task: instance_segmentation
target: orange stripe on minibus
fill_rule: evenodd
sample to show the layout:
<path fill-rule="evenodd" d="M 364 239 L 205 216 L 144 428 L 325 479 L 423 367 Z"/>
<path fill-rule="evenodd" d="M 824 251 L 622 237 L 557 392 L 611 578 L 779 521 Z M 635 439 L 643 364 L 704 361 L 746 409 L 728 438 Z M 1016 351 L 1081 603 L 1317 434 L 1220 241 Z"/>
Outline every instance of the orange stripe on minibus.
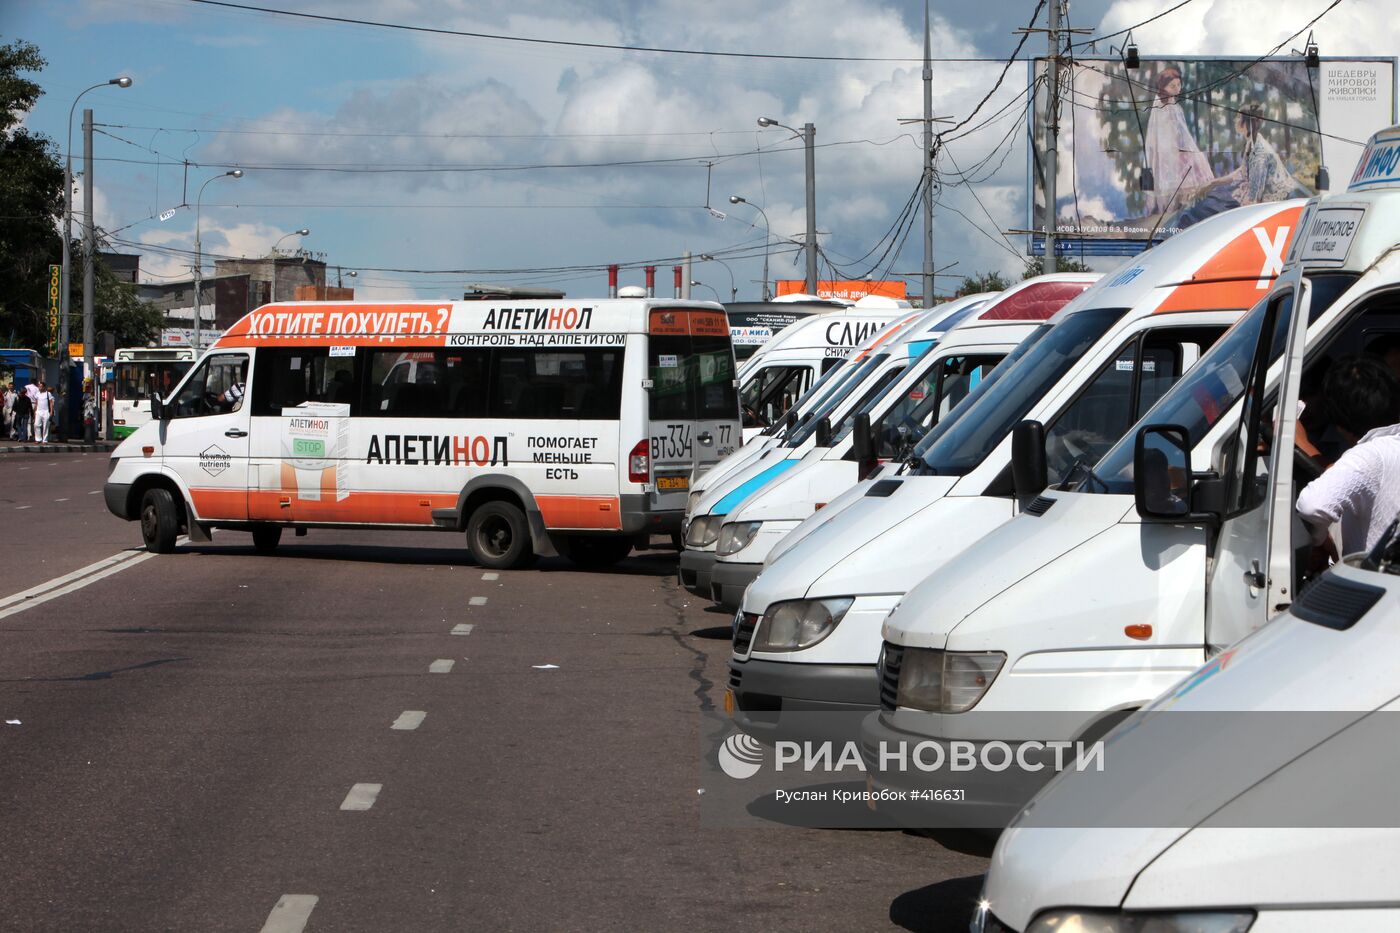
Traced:
<path fill-rule="evenodd" d="M 546 528 L 556 529 L 621 530 L 620 500 L 617 496 L 535 496 Z"/>

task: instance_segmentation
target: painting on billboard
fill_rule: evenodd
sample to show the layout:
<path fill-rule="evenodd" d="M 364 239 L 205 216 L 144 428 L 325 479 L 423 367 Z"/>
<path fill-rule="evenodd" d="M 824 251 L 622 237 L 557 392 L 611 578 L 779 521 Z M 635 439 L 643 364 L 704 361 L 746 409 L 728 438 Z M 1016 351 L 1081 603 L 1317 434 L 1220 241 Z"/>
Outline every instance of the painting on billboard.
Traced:
<path fill-rule="evenodd" d="M 1161 240 L 1222 211 L 1249 204 L 1310 196 L 1316 192 L 1320 168 L 1327 166 L 1344 179 L 1360 150 L 1328 124 L 1328 101 L 1338 97 L 1340 63 L 1331 61 L 1310 69 L 1301 58 L 1255 60 L 1201 59 L 1142 59 L 1140 66 L 1129 70 L 1121 60 L 1076 60 L 1069 68 L 1060 110 L 1057 185 L 1057 231 L 1069 235 L 1062 248 L 1074 253 L 1075 241 Z M 1384 126 L 1393 106 L 1394 63 L 1390 60 L 1368 62 L 1373 104 L 1362 119 Z M 1041 87 L 1034 122 L 1037 153 L 1045 148 L 1047 96 Z M 1044 228 L 1044 191 L 1034 158 L 1032 169 L 1035 187 L 1033 229 Z M 1337 107 L 1344 135 L 1357 116 L 1354 93 Z M 1358 133 L 1361 143 L 1376 127 Z"/>

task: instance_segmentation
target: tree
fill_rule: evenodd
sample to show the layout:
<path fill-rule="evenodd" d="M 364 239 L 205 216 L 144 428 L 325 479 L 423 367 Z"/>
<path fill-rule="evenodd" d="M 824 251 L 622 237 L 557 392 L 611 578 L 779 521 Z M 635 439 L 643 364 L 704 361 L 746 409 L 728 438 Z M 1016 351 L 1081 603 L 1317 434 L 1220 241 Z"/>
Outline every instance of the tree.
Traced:
<path fill-rule="evenodd" d="M 1059 257 L 1057 261 L 1057 271 L 1063 273 L 1090 273 L 1094 271 L 1085 263 L 1064 257 Z M 1022 278 L 1029 279 L 1044 274 L 1044 266 L 1043 257 L 1037 257 L 1027 260 Z"/>
<path fill-rule="evenodd" d="M 59 262 L 62 247 L 56 224 L 62 214 L 63 170 L 53 143 L 45 137 L 31 133 L 19 123 L 43 92 L 39 85 L 24 75 L 41 70 L 46 64 L 37 47 L 20 39 L 0 47 L 0 340 L 37 349 L 48 344 L 47 265 Z"/>
<path fill-rule="evenodd" d="M 959 297 L 986 292 L 997 292 L 1002 291 L 1009 287 L 1009 282 L 997 271 L 988 271 L 964 278 L 954 297 Z"/>

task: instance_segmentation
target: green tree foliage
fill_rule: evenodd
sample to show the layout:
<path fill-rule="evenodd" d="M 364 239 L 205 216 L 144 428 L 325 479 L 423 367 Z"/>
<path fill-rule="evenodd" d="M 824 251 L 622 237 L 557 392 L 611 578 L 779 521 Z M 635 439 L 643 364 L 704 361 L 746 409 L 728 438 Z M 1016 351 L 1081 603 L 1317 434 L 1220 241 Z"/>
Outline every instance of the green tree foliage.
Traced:
<path fill-rule="evenodd" d="M 98 332 L 110 332 L 115 335 L 117 347 L 141 347 L 158 338 L 164 317 L 161 311 L 152 305 L 137 298 L 135 286 L 120 280 L 99 257 L 94 267 L 94 287 L 95 325 Z M 73 307 L 80 307 L 80 298 L 74 301 Z"/>
<path fill-rule="evenodd" d="M 988 271 L 964 278 L 954 297 L 959 297 L 986 292 L 995 292 L 1005 290 L 1011 284 L 997 271 Z"/>
<path fill-rule="evenodd" d="M 56 224 L 62 213 L 63 170 L 52 142 L 43 136 L 31 133 L 19 123 L 42 93 L 40 86 L 24 76 L 41 69 L 46 63 L 35 46 L 18 39 L 0 47 L 0 342 L 41 349 L 47 342 L 47 266 L 59 262 L 61 243 Z"/>
<path fill-rule="evenodd" d="M 1088 273 L 1094 271 L 1085 263 L 1065 257 L 1060 257 L 1057 262 L 1057 272 L 1064 273 Z M 1044 266 L 1043 257 L 1038 256 L 1027 260 L 1022 278 L 1023 280 L 1028 279 L 1044 274 Z"/>

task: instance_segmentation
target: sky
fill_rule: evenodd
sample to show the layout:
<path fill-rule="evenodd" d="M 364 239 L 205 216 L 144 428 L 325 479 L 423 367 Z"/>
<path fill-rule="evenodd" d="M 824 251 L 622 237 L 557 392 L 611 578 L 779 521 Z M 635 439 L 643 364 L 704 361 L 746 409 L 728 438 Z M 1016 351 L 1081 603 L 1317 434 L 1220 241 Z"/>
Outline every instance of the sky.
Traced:
<path fill-rule="evenodd" d="M 689 251 L 696 298 L 759 299 L 768 229 L 770 279 L 803 278 L 804 162 L 801 141 L 782 127 L 759 128 L 757 117 L 816 128 L 816 211 L 822 278 L 903 278 L 917 294 L 923 247 L 920 219 L 887 238 L 920 178 L 920 127 L 898 121 L 922 116 L 922 2 L 876 0 L 713 0 L 704 4 L 638 0 L 247 0 L 268 9 L 518 38 L 695 51 L 882 59 L 878 61 L 811 61 L 588 48 L 320 21 L 179 0 L 0 0 L 0 42 L 20 38 L 37 45 L 49 64 L 37 78 L 46 92 L 24 122 L 66 151 L 69 109 L 84 88 L 127 74 L 132 88 L 101 87 L 84 95 L 73 120 L 75 154 L 81 156 L 81 109 L 95 111 L 95 218 L 121 252 L 139 252 L 145 281 L 189 278 L 197 219 L 205 257 L 266 255 L 275 244 L 317 252 L 363 300 L 458 297 L 468 283 L 556 286 L 575 298 L 605 295 L 607 263 L 623 264 L 622 285 L 642 285 L 641 263 L 657 263 L 658 294 L 671 294 L 671 265 Z M 1017 61 L 975 119 L 942 152 L 933 246 L 940 292 L 955 289 L 961 276 L 992 269 L 1019 278 L 1026 240 L 1002 231 L 1027 227 L 1026 63 Z M 1174 11 L 1175 0 L 1085 0 L 1071 4 L 1067 21 L 1087 40 L 1163 15 L 1132 33 L 1143 54 L 1263 55 L 1325 9 L 1332 0 L 1190 0 Z M 932 49 L 934 62 L 934 115 L 962 122 L 991 89 L 1037 6 L 1027 0 L 944 1 L 932 6 Z M 1400 27 L 1379 0 L 1343 0 L 1313 27 L 1324 55 L 1393 55 L 1400 51 Z M 1044 53 L 1045 35 L 1031 34 L 1021 55 Z M 972 184 L 953 184 L 958 172 L 982 164 Z M 1095 45 L 1106 54 L 1122 36 Z"/>

